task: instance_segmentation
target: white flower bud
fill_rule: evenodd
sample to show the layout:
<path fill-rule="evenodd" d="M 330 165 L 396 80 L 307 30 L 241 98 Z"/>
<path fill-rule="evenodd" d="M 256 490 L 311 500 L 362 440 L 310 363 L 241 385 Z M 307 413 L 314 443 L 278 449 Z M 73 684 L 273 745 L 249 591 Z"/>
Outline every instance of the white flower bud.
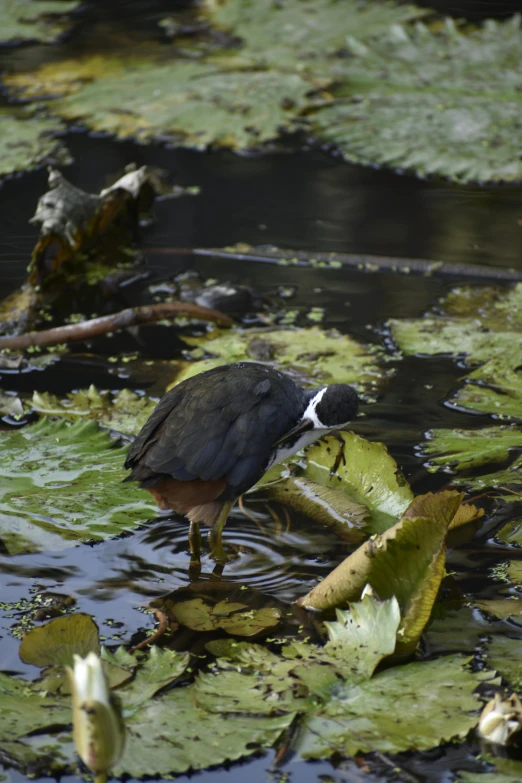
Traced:
<path fill-rule="evenodd" d="M 72 689 L 73 725 L 73 737 L 78 754 L 89 769 L 96 774 L 107 773 L 120 758 L 124 747 L 125 731 L 121 718 L 111 699 L 108 685 L 100 658 L 92 652 L 84 659 L 74 654 L 74 669 L 66 667 Z"/>
<path fill-rule="evenodd" d="M 516 694 L 512 694 L 509 698 L 505 699 L 497 692 L 494 698 L 485 707 L 479 719 L 478 732 L 482 737 L 490 742 L 503 745 L 508 744 L 516 733 L 520 731 L 522 727 L 522 706 Z"/>

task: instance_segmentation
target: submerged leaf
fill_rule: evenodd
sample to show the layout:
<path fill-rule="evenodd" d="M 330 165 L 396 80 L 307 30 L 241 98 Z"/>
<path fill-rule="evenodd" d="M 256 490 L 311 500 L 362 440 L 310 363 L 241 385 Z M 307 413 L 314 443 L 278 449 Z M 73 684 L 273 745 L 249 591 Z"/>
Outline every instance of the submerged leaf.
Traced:
<path fill-rule="evenodd" d="M 280 621 L 280 611 L 275 607 L 263 607 L 259 609 L 251 609 L 245 604 L 236 603 L 226 600 L 220 601 L 213 606 L 211 606 L 200 598 L 196 598 L 174 604 L 172 612 L 178 622 L 187 627 L 197 631 L 211 631 L 221 629 L 231 634 L 242 636 L 252 636 L 277 625 Z"/>
<path fill-rule="evenodd" d="M 98 628 L 90 615 L 79 613 L 56 618 L 45 624 L 30 631 L 22 640 L 19 652 L 20 658 L 26 663 L 41 667 L 57 665 L 66 666 L 73 666 L 73 655 L 76 654 L 84 658 L 90 651 L 99 654 Z"/>
<path fill-rule="evenodd" d="M 262 493 L 264 497 L 280 502 L 302 512 L 308 517 L 328 527 L 342 540 L 350 542 L 360 542 L 364 537 L 364 531 L 371 515 L 368 506 L 353 499 L 339 489 L 328 487 L 303 477 L 291 477 L 278 479 L 274 481 L 260 481 L 252 491 Z"/>
<path fill-rule="evenodd" d="M 428 749 L 455 738 L 464 738 L 477 722 L 479 702 L 473 693 L 479 682 L 479 677 L 464 666 L 467 659 L 454 655 L 420 663 L 413 663 L 381 672 L 367 682 L 354 686 L 347 685 L 338 691 L 336 699 L 331 700 L 319 713 L 306 719 L 300 729 L 294 748 L 306 758 L 326 758 L 335 753 L 352 755 L 371 752 L 397 753 L 402 751 Z"/>
<path fill-rule="evenodd" d="M 194 359 L 198 358 L 202 350 L 213 357 L 190 362 L 176 378 L 172 386 L 201 372 L 226 363 L 242 361 L 268 361 L 276 368 L 291 373 L 297 382 L 312 385 L 335 383 L 353 384 L 358 390 L 369 391 L 378 386 L 389 373 L 378 364 L 381 352 L 370 346 L 365 346 L 333 329 L 326 331 L 317 326 L 303 329 L 261 329 L 214 331 L 202 338 L 184 338 L 189 344 L 195 346 Z"/>
<path fill-rule="evenodd" d="M 10 553 L 63 549 L 81 541 L 102 540 L 132 529 L 155 515 L 155 508 L 147 502 L 143 492 L 132 486 L 121 484 L 125 475 L 122 467 L 126 451 L 105 432 L 100 431 L 96 423 L 80 421 L 70 426 L 64 421 L 53 422 L 43 420 L 37 424 L 12 432 L 0 432 L 0 448 L 2 452 L 2 463 L 0 467 L 0 517 L 2 540 Z"/>

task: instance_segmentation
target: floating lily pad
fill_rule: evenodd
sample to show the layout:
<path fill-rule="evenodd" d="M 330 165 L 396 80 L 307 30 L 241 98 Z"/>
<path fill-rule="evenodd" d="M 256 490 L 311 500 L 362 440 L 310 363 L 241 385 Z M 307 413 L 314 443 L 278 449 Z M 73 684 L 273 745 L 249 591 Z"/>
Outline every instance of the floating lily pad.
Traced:
<path fill-rule="evenodd" d="M 88 389 L 70 393 L 64 399 L 60 399 L 54 395 L 47 393 L 34 392 L 32 399 L 32 408 L 45 415 L 57 416 L 68 421 L 75 421 L 82 419 L 96 420 L 102 425 L 112 430 L 126 434 L 136 434 L 141 429 L 156 406 L 156 402 L 146 396 L 137 394 L 125 388 L 113 396 L 110 392 L 100 392 L 92 384 Z"/>
<path fill-rule="evenodd" d="M 348 58 L 334 70 L 338 81 L 330 106 L 322 106 L 313 118 L 313 129 L 320 138 L 335 144 L 349 161 L 366 164 L 380 164 L 415 171 L 423 175 L 436 174 L 462 181 L 514 181 L 522 179 L 522 166 L 518 144 L 520 132 L 520 96 L 518 92 L 518 65 L 522 36 L 520 16 L 502 23 L 490 20 L 478 30 L 466 34 L 461 33 L 453 21 L 447 20 L 443 28 L 433 33 L 420 23 L 413 27 L 394 25 L 387 34 L 369 42 L 358 41 L 357 33 L 347 36 L 345 47 Z M 480 67 L 480 79 L 477 83 L 477 67 Z"/>
<path fill-rule="evenodd" d="M 510 449 L 522 447 L 522 433 L 518 428 L 510 427 L 493 427 L 473 430 L 457 429 L 450 430 L 446 429 L 428 431 L 428 443 L 423 448 L 422 453 L 429 457 L 429 463 L 432 470 L 442 467 L 457 471 L 461 471 L 479 467 L 485 464 L 502 462 L 508 459 L 510 453 Z"/>
<path fill-rule="evenodd" d="M 272 67 L 293 68 L 302 71 L 309 70 L 316 75 L 318 69 L 326 69 L 326 61 L 338 62 L 346 44 L 346 37 L 350 35 L 363 39 L 384 33 L 391 24 L 397 24 L 421 16 L 425 11 L 408 5 L 397 6 L 387 2 L 360 2 L 356 0 L 346 0 L 341 4 L 333 0 L 318 0 L 312 3 L 301 0 L 285 0 L 276 6 L 262 2 L 253 3 L 248 0 L 205 0 L 211 21 L 216 25 L 227 28 L 242 39 L 249 57 L 254 57 L 259 64 Z"/>
<path fill-rule="evenodd" d="M 371 677 L 379 662 L 395 650 L 396 634 L 400 621 L 400 613 L 396 599 L 381 602 L 368 593 L 359 603 L 351 604 L 348 611 L 337 610 L 337 620 L 327 624 L 328 640 L 324 648 L 298 641 L 283 646 L 280 657 L 259 645 L 230 643 L 224 640 L 208 643 L 206 648 L 220 656 L 213 671 L 199 676 L 196 685 L 198 703 L 212 711 L 222 713 L 240 713 L 268 715 L 314 709 L 319 702 L 330 698 L 340 680 L 359 682 Z"/>
<path fill-rule="evenodd" d="M 518 783 L 522 778 L 522 762 L 514 759 L 498 757 L 489 757 L 481 754 L 480 759 L 484 762 L 488 764 L 489 768 L 493 765 L 495 770 L 479 773 L 464 771 L 459 772 L 457 780 L 463 783 Z"/>
<path fill-rule="evenodd" d="M 252 636 L 277 625 L 280 621 L 280 611 L 274 607 L 265 607 L 258 609 L 251 609 L 245 604 L 223 600 L 212 606 L 206 603 L 200 597 L 175 604 L 172 611 L 177 621 L 189 628 L 199 631 L 211 631 L 222 629 L 231 634 L 242 636 Z"/>
<path fill-rule="evenodd" d="M 259 749 L 271 746 L 294 718 L 291 714 L 277 717 L 249 716 L 234 717 L 211 713 L 197 706 L 194 697 L 193 687 L 169 690 L 162 698 L 153 700 L 126 722 L 127 732 L 125 751 L 121 760 L 113 772 L 117 776 L 124 774 L 137 778 L 150 775 L 162 775 L 202 769 L 253 754 Z"/>
<path fill-rule="evenodd" d="M 522 689 L 522 639 L 517 639 L 506 636 L 494 636 L 488 646 L 486 656 L 487 664 L 506 680 L 512 688 L 518 690 Z"/>
<path fill-rule="evenodd" d="M 193 354 L 197 360 L 203 351 L 213 357 L 190 362 L 176 378 L 174 385 L 205 370 L 227 363 L 242 361 L 266 361 L 278 369 L 291 373 L 297 382 L 309 385 L 336 383 L 346 383 L 354 385 L 359 391 L 368 392 L 373 390 L 391 373 L 380 366 L 379 361 L 382 352 L 372 346 L 365 346 L 333 329 L 326 331 L 318 327 L 298 329 L 258 329 L 221 331 L 217 329 L 203 338 L 184 338 L 189 344 L 195 346 Z"/>
<path fill-rule="evenodd" d="M 238 148 L 250 147 L 274 138 L 283 130 L 294 130 L 298 125 L 297 114 L 306 104 L 305 97 L 312 85 L 297 73 L 252 69 L 247 61 L 228 58 L 222 61 L 206 62 L 190 60 L 160 61 L 161 51 L 151 58 L 150 52 L 124 57 L 107 52 L 102 56 L 95 55 L 44 65 L 36 73 L 11 75 L 5 80 L 19 92 L 32 97 L 52 94 L 60 96 L 49 105 L 53 113 L 67 119 L 83 119 L 89 127 L 125 138 L 132 137 L 144 141 L 167 135 L 174 141 L 199 148 L 214 145 Z"/>
<path fill-rule="evenodd" d="M 73 654 L 79 655 L 83 658 L 90 652 L 99 653 L 98 629 L 90 615 L 78 613 L 54 619 L 47 623 L 30 631 L 23 639 L 19 651 L 20 658 L 26 663 L 41 667 L 57 665 L 64 666 L 73 666 Z"/>
<path fill-rule="evenodd" d="M 513 618 L 520 620 L 522 616 L 522 599 L 515 596 L 505 597 L 506 598 L 489 599 L 475 600 L 473 604 L 480 609 L 502 620 Z"/>
<path fill-rule="evenodd" d="M 31 40 L 36 40 L 49 43 L 54 41 L 70 26 L 71 22 L 66 16 L 81 6 L 80 0 L 21 0 L 2 0 L 0 7 L 0 44 L 11 44 Z"/>
<path fill-rule="evenodd" d="M 356 686 L 347 685 L 338 691 L 337 698 L 328 702 L 318 715 L 305 719 L 293 748 L 307 758 L 325 758 L 334 753 L 353 755 L 370 752 L 398 753 L 402 751 L 427 749 L 455 738 L 463 739 L 478 720 L 479 701 L 473 693 L 479 682 L 478 676 L 465 667 L 466 659 L 457 654 L 421 663 L 414 663 L 380 673 L 371 680 Z"/>
<path fill-rule="evenodd" d="M 11 553 L 63 549 L 74 545 L 80 541 L 98 541 L 131 530 L 156 514 L 154 506 L 148 504 L 142 490 L 121 483 L 125 475 L 122 467 L 126 451 L 94 422 L 81 421 L 71 425 L 63 421 L 53 422 L 43 420 L 37 424 L 12 432 L 0 432 L 0 448 L 2 452 L 2 463 L 0 467 L 0 519 L 2 540 Z"/>
<path fill-rule="evenodd" d="M 25 171 L 48 162 L 54 162 L 58 161 L 62 164 L 70 163 L 70 158 L 64 145 L 56 138 L 56 134 L 65 128 L 58 120 L 38 117 L 30 117 L 24 118 L 8 115 L 0 110 L 0 175 L 21 171 Z M 15 0 L 12 5 L 21 5 Z M 0 20 L 2 14 L 0 3 Z"/>
<path fill-rule="evenodd" d="M 496 418 L 522 420 L 522 374 L 520 362 L 522 363 L 522 351 L 515 350 L 493 358 L 467 376 L 465 384 L 458 390 L 451 403 L 456 407 L 490 415 Z"/>

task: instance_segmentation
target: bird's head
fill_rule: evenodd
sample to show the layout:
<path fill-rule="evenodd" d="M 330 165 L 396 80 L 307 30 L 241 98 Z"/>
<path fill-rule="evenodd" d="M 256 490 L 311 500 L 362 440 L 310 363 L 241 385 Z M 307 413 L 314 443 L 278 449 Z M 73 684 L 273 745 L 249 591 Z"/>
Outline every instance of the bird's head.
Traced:
<path fill-rule="evenodd" d="M 346 384 L 332 384 L 317 391 L 310 401 L 303 417 L 311 419 L 314 425 L 314 429 L 333 429 L 341 427 L 349 422 L 356 416 L 358 407 L 358 397 L 356 391 L 350 386 Z"/>

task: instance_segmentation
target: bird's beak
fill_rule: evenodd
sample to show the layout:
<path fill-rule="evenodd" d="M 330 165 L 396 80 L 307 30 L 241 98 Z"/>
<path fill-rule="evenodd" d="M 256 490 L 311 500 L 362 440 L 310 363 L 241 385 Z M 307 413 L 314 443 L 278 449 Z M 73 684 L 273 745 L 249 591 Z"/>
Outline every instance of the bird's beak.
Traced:
<path fill-rule="evenodd" d="M 302 419 L 296 426 L 289 431 L 277 441 L 273 445 L 273 447 L 277 447 L 289 441 L 294 442 L 298 439 L 300 435 L 314 428 L 313 420 L 307 419 Z"/>

